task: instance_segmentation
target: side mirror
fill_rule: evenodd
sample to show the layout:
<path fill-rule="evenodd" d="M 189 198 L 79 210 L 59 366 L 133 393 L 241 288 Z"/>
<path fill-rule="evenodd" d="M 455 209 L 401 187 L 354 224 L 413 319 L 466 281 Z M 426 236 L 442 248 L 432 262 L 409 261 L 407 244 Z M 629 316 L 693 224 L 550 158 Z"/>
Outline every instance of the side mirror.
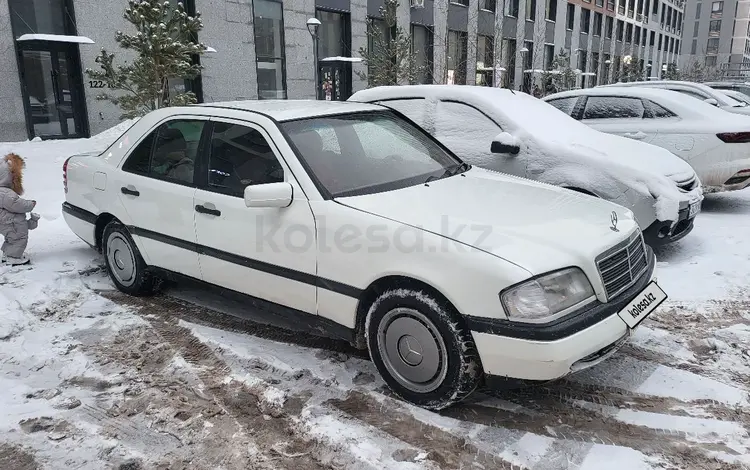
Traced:
<path fill-rule="evenodd" d="M 712 98 L 708 98 L 703 101 L 711 105 L 716 106 L 718 105 L 718 101 L 716 99 Z"/>
<path fill-rule="evenodd" d="M 492 153 L 517 155 L 520 151 L 520 145 L 517 139 L 513 136 L 506 132 L 504 132 L 495 137 L 495 138 L 492 142 L 490 149 Z"/>
<path fill-rule="evenodd" d="M 244 199 L 247 207 L 270 208 L 280 208 L 287 207 L 291 204 L 293 196 L 293 188 L 291 184 L 286 182 L 281 182 L 277 183 L 272 183 L 247 186 L 244 191 Z"/>

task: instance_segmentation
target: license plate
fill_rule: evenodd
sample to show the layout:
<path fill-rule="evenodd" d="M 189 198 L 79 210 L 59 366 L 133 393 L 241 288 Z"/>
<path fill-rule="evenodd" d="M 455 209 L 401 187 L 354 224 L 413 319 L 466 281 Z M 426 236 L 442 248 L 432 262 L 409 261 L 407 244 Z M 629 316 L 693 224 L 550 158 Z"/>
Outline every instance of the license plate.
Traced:
<path fill-rule="evenodd" d="M 657 308 L 663 302 L 668 298 L 667 294 L 660 288 L 656 282 L 652 281 L 623 309 L 618 314 L 620 317 L 631 329 L 634 328 Z"/>
<path fill-rule="evenodd" d="M 692 218 L 694 217 L 700 212 L 701 208 L 701 204 L 700 200 L 690 204 L 689 207 L 689 213 L 688 218 Z"/>

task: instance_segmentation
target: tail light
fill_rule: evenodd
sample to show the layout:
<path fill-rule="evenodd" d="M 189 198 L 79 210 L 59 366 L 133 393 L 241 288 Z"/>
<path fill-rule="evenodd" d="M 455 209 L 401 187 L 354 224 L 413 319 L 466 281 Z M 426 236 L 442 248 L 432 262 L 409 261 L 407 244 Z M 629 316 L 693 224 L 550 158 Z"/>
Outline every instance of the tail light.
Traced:
<path fill-rule="evenodd" d="M 735 132 L 731 133 L 720 133 L 716 136 L 721 140 L 726 143 L 750 143 L 750 132 Z"/>
<path fill-rule="evenodd" d="M 64 191 L 67 195 L 68 189 L 68 179 L 67 175 L 68 163 L 71 157 L 70 157 L 65 160 L 65 161 L 63 165 L 63 175 Z"/>

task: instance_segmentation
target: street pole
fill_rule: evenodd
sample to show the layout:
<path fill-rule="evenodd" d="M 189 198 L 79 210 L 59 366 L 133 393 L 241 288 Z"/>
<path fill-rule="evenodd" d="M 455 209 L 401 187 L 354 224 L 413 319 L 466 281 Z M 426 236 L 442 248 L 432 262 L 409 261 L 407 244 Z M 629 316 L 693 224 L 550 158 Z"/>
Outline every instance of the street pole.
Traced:
<path fill-rule="evenodd" d="M 318 49 L 318 30 L 322 23 L 316 18 L 309 18 L 306 23 L 309 32 L 313 40 L 314 79 L 315 99 L 319 100 L 319 72 Z"/>

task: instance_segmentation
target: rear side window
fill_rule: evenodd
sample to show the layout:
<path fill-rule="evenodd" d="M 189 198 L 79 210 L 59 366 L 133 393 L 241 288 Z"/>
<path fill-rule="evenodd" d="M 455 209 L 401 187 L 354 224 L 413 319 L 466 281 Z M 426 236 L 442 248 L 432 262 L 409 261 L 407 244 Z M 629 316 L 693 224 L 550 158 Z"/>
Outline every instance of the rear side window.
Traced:
<path fill-rule="evenodd" d="M 163 124 L 148 136 L 133 150 L 123 166 L 124 171 L 183 184 L 194 184 L 194 168 L 196 161 L 201 137 L 206 121 L 186 120 L 175 120 Z"/>
<path fill-rule="evenodd" d="M 636 98 L 622 97 L 613 97 L 589 96 L 587 100 L 583 115 L 583 119 L 612 119 L 635 118 L 643 118 L 645 110 L 644 106 L 641 100 Z"/>
<path fill-rule="evenodd" d="M 578 100 L 578 97 L 570 97 L 566 98 L 561 98 L 548 101 L 548 103 L 563 112 L 568 115 L 572 115 L 573 111 Z"/>
<path fill-rule="evenodd" d="M 665 118 L 674 117 L 677 115 L 652 101 L 648 101 L 649 113 L 646 117 L 655 118 Z"/>

